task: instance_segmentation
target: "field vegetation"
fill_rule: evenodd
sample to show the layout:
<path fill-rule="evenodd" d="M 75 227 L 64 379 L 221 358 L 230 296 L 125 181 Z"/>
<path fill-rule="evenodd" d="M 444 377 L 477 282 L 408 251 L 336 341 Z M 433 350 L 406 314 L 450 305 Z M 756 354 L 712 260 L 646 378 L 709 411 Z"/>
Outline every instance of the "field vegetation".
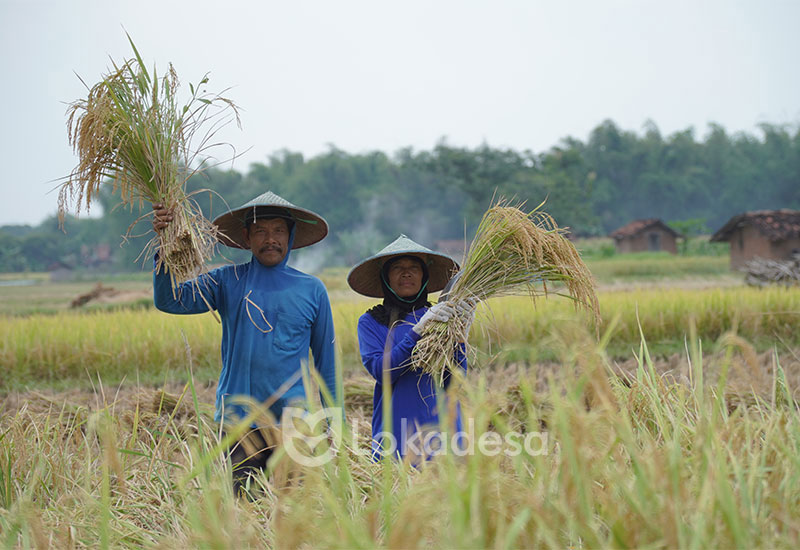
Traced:
<path fill-rule="evenodd" d="M 374 301 L 357 298 L 344 286 L 344 269 L 323 272 L 333 303 L 346 422 L 333 459 L 320 466 L 302 466 L 278 452 L 271 476 L 258 479 L 254 500 L 234 499 L 217 427 L 209 417 L 219 366 L 220 327 L 210 315 L 170 316 L 136 301 L 77 309 L 67 307 L 73 292 L 89 290 L 94 282 L 0 288 L 4 300 L 0 317 L 0 546 L 13 548 L 246 547 L 369 548 L 375 547 L 610 548 L 797 547 L 800 542 L 800 288 L 749 289 L 726 271 L 705 276 L 685 272 L 664 276 L 675 259 L 590 257 L 590 270 L 603 274 L 602 263 L 630 266 L 600 275 L 599 303 L 603 320 L 597 338 L 591 321 L 559 296 L 538 300 L 534 308 L 526 298 L 501 298 L 481 307 L 470 338 L 478 350 L 470 375 L 453 389 L 473 427 L 475 439 L 507 441 L 538 433 L 533 452 L 507 453 L 510 447 L 488 446 L 501 452 L 446 453 L 417 468 L 395 461 L 373 462 L 367 454 L 372 386 L 359 365 L 355 321 Z M 649 264 L 661 264 L 653 279 L 630 274 Z M 147 285 L 134 280 L 115 285 Z"/>
<path fill-rule="evenodd" d="M 730 344 L 718 362 L 705 363 L 693 334 L 683 382 L 659 375 L 644 346 L 636 349 L 636 365 L 628 377 L 613 375 L 610 361 L 584 330 L 563 334 L 567 342 L 558 369 L 506 369 L 471 377 L 458 391 L 466 415 L 474 420 L 475 434 L 494 432 L 500 440 L 547 432 L 528 453 L 484 452 L 442 455 L 418 468 L 394 461 L 375 463 L 365 453 L 369 411 L 364 409 L 363 383 L 347 377 L 345 384 L 348 429 L 336 458 L 319 467 L 302 467 L 279 455 L 270 481 L 263 477 L 254 489 L 260 497 L 251 502 L 232 497 L 227 468 L 219 453 L 219 434 L 201 403 L 209 391 L 187 383 L 179 407 L 165 406 L 158 393 L 141 388 L 126 396 L 99 387 L 88 403 L 60 403 L 44 395 L 33 396 L 15 410 L 3 412 L 0 457 L 0 536 L 5 547 L 331 547 L 336 548 L 407 547 L 654 547 L 795 547 L 800 538 L 799 416 L 785 371 L 775 358 L 769 371 L 747 373 L 735 365 L 751 351 L 741 342 Z"/>
<path fill-rule="evenodd" d="M 214 381 L 219 369 L 220 326 L 210 315 L 172 316 L 148 307 L 115 307 L 107 305 L 88 312 L 63 311 L 56 313 L 0 316 L 0 361 L 4 366 L 4 389 L 31 387 L 64 387 L 99 377 L 108 384 L 137 380 L 151 384 L 184 378 L 187 352 L 191 355 L 196 374 Z M 626 359 L 638 345 L 641 331 L 657 358 L 684 353 L 690 321 L 694 323 L 707 351 L 716 350 L 722 337 L 731 331 L 751 343 L 759 351 L 800 347 L 800 289 L 731 287 L 715 289 L 645 288 L 626 291 L 614 290 L 599 293 L 602 332 L 610 329 L 605 350 L 613 359 Z M 592 320 L 577 312 L 567 300 L 556 297 L 537 300 L 535 307 L 524 297 L 505 297 L 480 307 L 470 340 L 479 351 L 479 364 L 534 363 L 555 360 L 559 345 L 553 333 L 576 324 L 591 325 Z M 369 307 L 370 300 L 336 300 L 332 303 L 340 363 L 346 374 L 361 370 L 355 329 L 358 317 Z"/>

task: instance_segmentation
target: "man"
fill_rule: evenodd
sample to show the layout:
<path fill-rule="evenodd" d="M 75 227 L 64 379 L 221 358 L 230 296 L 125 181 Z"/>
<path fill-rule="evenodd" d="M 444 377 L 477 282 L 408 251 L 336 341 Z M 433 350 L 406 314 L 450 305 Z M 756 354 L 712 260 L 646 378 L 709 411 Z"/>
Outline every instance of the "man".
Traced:
<path fill-rule="evenodd" d="M 279 421 L 283 408 L 306 398 L 300 371 L 302 362 L 307 362 L 310 348 L 322 379 L 336 400 L 334 332 L 330 303 L 325 287 L 320 280 L 288 266 L 289 250 L 314 244 L 327 236 L 328 228 L 324 219 L 312 212 L 298 207 L 271 192 L 267 192 L 242 206 L 215 219 L 224 245 L 251 250 L 253 256 L 248 263 L 217 268 L 193 281 L 183 283 L 176 293 L 172 290 L 169 274 L 154 269 L 154 303 L 159 310 L 176 314 L 193 314 L 216 310 L 222 322 L 222 368 L 217 389 L 215 419 L 230 427 L 251 411 L 235 398 L 245 396 L 260 403 L 271 402 L 269 409 Z M 264 469 L 274 446 L 269 437 L 256 427 L 230 449 L 230 455 L 234 470 L 234 487 L 237 493 L 250 476 Z M 161 232 L 172 219 L 172 214 L 160 204 L 154 204 L 153 229 Z"/>

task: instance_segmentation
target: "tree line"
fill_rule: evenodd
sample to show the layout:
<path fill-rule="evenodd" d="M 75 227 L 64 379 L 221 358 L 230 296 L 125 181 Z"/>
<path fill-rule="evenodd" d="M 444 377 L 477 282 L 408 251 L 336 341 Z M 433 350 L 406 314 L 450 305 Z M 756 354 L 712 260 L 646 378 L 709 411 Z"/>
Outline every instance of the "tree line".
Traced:
<path fill-rule="evenodd" d="M 665 137 L 651 121 L 639 133 L 625 130 L 609 120 L 598 125 L 584 141 L 568 137 L 544 153 L 481 146 L 473 149 L 453 146 L 443 140 L 428 152 L 404 148 L 390 155 L 379 151 L 353 154 L 334 148 L 311 158 L 286 150 L 273 153 L 263 162 L 252 163 L 246 172 L 212 168 L 192 177 L 188 184 L 207 216 L 213 217 L 270 189 L 297 205 L 319 212 L 330 223 L 331 235 L 321 244 L 292 256 L 308 270 L 330 265 L 350 265 L 380 248 L 401 233 L 433 248 L 438 240 L 461 239 L 471 236 L 484 211 L 499 197 L 525 201 L 531 208 L 546 200 L 543 209 L 577 236 L 602 236 L 635 219 L 656 218 L 693 233 L 715 231 L 733 215 L 749 210 L 785 208 L 800 209 L 800 127 L 762 123 L 757 134 L 731 133 L 714 123 L 700 139 L 692 127 Z M 98 218 L 67 218 L 64 233 L 59 231 L 55 215 L 36 226 L 0 226 L 0 271 L 41 271 L 57 265 L 122 271 L 149 269 L 149 259 L 137 259 L 148 237 L 149 219 L 134 222 L 150 208 L 145 204 L 142 211 L 116 208 L 118 199 L 105 188 L 99 197 L 104 215 Z M 247 255 L 226 252 L 226 259 L 241 260 Z M 120 245 L 132 224 L 130 240 Z M 97 254 L 104 247 L 111 255 Z"/>

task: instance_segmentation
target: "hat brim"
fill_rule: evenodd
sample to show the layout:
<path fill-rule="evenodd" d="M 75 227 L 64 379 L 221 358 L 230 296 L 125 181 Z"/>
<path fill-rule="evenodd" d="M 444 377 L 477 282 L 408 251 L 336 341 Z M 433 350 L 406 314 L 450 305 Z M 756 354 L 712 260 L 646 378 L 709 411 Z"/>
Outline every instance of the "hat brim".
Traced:
<path fill-rule="evenodd" d="M 328 224 L 322 217 L 308 210 L 292 206 L 275 205 L 288 212 L 295 224 L 295 232 L 292 249 L 297 249 L 314 244 L 322 240 L 328 233 Z M 243 249 L 250 249 L 245 241 L 243 231 L 246 227 L 245 221 L 248 215 L 252 215 L 253 210 L 265 205 L 243 207 L 219 216 L 213 222 L 219 232 L 219 241 L 226 246 Z"/>
<path fill-rule="evenodd" d="M 348 275 L 347 280 L 350 287 L 359 294 L 370 297 L 379 298 L 384 298 L 383 288 L 380 281 L 380 271 L 386 261 L 402 256 L 412 256 L 420 258 L 428 266 L 429 278 L 427 288 L 428 292 L 436 292 L 442 290 L 450 279 L 459 269 L 458 264 L 448 256 L 433 252 L 421 252 L 417 250 L 408 250 L 406 251 L 394 251 L 388 254 L 374 256 L 363 261 L 352 269 Z"/>

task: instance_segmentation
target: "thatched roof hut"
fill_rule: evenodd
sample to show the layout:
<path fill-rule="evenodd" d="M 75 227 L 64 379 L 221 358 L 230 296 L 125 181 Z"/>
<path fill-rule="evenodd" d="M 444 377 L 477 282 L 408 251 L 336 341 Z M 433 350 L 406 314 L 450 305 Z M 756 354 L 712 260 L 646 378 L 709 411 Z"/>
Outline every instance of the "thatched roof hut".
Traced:
<path fill-rule="evenodd" d="M 794 254 L 800 253 L 800 211 L 785 209 L 763 210 L 747 212 L 734 216 L 710 238 L 711 242 L 730 242 L 731 269 L 743 267 L 746 262 L 756 258 L 779 260 L 791 259 Z"/>
<path fill-rule="evenodd" d="M 665 251 L 673 254 L 677 254 L 677 239 L 681 235 L 657 218 L 635 220 L 613 231 L 609 236 L 614 239 L 617 253 L 623 253 L 653 251 Z"/>

